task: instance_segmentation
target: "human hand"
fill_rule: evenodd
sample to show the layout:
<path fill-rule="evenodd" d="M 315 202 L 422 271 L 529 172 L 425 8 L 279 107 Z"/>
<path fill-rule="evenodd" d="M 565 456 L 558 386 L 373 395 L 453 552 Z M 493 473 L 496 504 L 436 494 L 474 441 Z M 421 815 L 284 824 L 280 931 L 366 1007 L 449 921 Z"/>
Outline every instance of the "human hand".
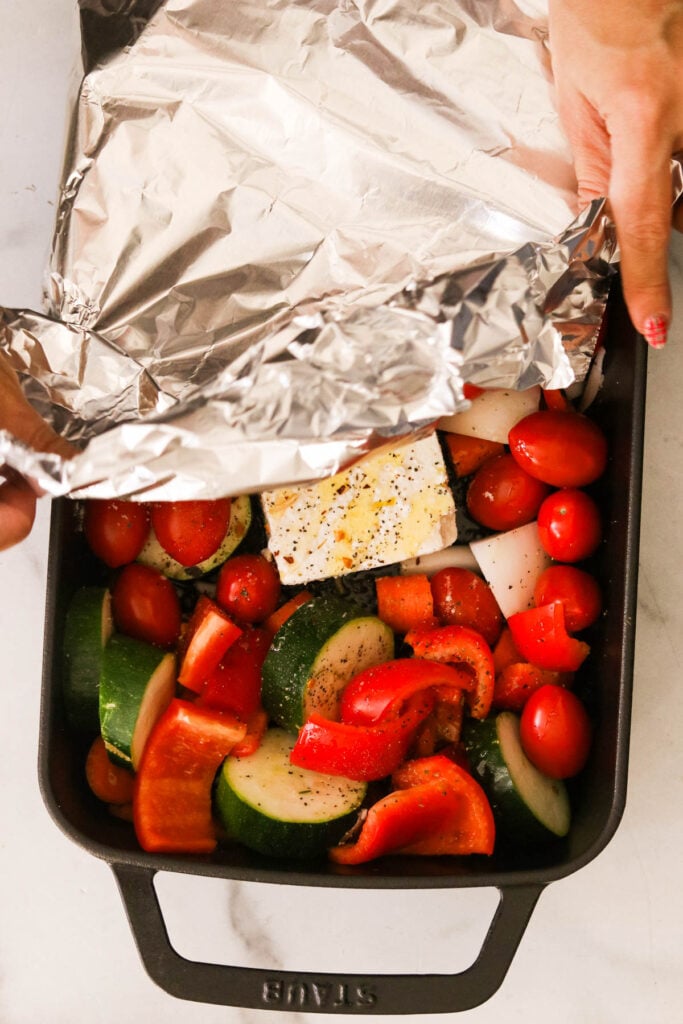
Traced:
<path fill-rule="evenodd" d="M 28 403 L 24 397 L 15 373 L 5 358 L 0 355 L 0 429 L 6 429 L 21 441 L 38 451 L 54 452 L 68 458 L 75 454 L 75 449 L 55 433 L 52 429 Z M 0 474 L 5 477 L 5 482 L 0 487 L 0 551 L 20 542 L 29 534 L 34 522 L 38 492 L 32 484 L 13 470 L 0 466 Z"/>
<path fill-rule="evenodd" d="M 608 198 L 621 252 L 621 270 L 625 299 L 633 324 L 654 348 L 665 345 L 672 307 L 668 276 L 668 245 L 672 216 L 672 184 L 670 161 L 672 154 L 683 149 L 683 2 L 676 0 L 549 0 L 550 45 L 560 114 L 573 151 L 582 205 L 602 195 Z M 683 231 L 683 206 L 673 213 L 674 227 Z"/>

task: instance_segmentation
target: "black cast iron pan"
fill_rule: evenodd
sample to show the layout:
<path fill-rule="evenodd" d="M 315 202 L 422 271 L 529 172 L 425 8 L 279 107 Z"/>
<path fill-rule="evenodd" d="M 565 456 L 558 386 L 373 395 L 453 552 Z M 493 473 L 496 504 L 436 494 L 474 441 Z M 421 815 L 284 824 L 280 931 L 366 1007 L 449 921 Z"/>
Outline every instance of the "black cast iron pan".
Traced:
<path fill-rule="evenodd" d="M 47 808 L 60 828 L 81 846 L 110 864 L 117 880 L 139 951 L 148 973 L 163 989 L 182 999 L 229 1006 L 330 1013 L 423 1014 L 464 1010 L 485 1002 L 501 986 L 537 900 L 546 885 L 580 869 L 604 848 L 617 828 L 625 805 L 634 646 L 647 347 L 631 326 L 619 296 L 614 297 L 608 316 L 604 385 L 591 411 L 608 435 L 610 454 L 608 470 L 596 489 L 607 530 L 595 566 L 605 593 L 606 611 L 583 674 L 583 692 L 597 725 L 590 763 L 573 785 L 574 820 L 570 836 L 544 849 L 522 854 L 500 851 L 491 858 L 389 858 L 356 868 L 277 862 L 227 845 L 208 857 L 148 855 L 138 848 L 130 825 L 112 818 L 88 791 L 83 770 L 85 752 L 65 727 L 61 695 L 60 653 L 65 611 L 73 589 L 89 581 L 91 564 L 76 526 L 73 503 L 63 499 L 54 503 L 50 545 L 39 757 L 40 784 Z M 157 870 L 273 884 L 386 889 L 496 887 L 500 902 L 477 960 L 466 971 L 452 975 L 355 975 L 276 971 L 192 962 L 178 955 L 170 944 L 153 884 Z"/>

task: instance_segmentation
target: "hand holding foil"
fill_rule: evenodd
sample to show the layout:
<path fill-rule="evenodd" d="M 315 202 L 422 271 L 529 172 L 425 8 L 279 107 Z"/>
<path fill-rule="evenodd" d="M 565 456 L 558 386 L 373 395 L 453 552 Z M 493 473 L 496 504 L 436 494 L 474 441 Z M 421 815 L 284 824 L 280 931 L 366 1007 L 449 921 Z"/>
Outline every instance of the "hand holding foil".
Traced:
<path fill-rule="evenodd" d="M 75 449 L 59 436 L 52 429 L 25 399 L 16 376 L 8 362 L 0 352 L 0 430 L 10 431 L 19 442 L 25 445 L 30 452 L 34 450 L 53 454 L 68 459 L 75 453 Z M 0 466 L 0 481 L 4 476 L 4 482 L 0 483 L 0 552 L 24 539 L 31 530 L 35 515 L 37 491 L 30 482 L 11 469 Z"/>
<path fill-rule="evenodd" d="M 550 0 L 550 42 L 560 110 L 575 156 L 580 199 L 586 203 L 600 196 L 608 196 L 620 247 L 620 264 L 625 300 L 635 326 L 655 348 L 664 345 L 672 311 L 668 274 L 668 249 L 672 200 L 681 189 L 676 187 L 677 170 L 672 197 L 672 155 L 683 150 L 683 2 L 606 0 L 598 5 L 590 0 Z M 674 211 L 674 225 L 683 230 L 683 208 Z"/>
<path fill-rule="evenodd" d="M 83 81 L 64 175 L 46 294 L 46 316 L 29 311 L 0 312 L 0 336 L 32 404 L 68 440 L 86 446 L 70 463 L 28 458 L 25 448 L 0 433 L 0 458 L 53 494 L 154 499 L 207 498 L 308 481 L 330 474 L 389 439 L 420 431 L 462 405 L 462 380 L 485 386 L 566 386 L 587 373 L 617 251 L 601 198 L 579 211 L 571 155 L 554 106 L 543 5 L 489 1 L 423 5 L 416 0 L 349 2 L 166 0 L 129 45 L 93 66 Z M 83 3 L 105 13 L 117 4 Z M 119 18 L 138 5 L 125 2 Z"/>

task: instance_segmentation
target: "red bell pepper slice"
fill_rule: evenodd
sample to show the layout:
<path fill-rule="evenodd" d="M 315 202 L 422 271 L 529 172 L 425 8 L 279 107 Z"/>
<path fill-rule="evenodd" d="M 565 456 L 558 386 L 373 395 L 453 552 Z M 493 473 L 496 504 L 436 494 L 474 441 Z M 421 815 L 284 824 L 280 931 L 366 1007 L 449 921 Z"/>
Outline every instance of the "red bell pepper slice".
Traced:
<path fill-rule="evenodd" d="M 477 781 L 462 767 L 444 755 L 437 755 L 406 762 L 394 773 L 392 780 L 397 789 L 370 807 L 354 842 L 337 846 L 328 851 L 334 863 L 351 865 L 360 864 L 387 854 L 398 853 L 417 855 L 463 855 L 477 853 L 491 855 L 495 842 L 495 823 L 489 802 Z"/>
<path fill-rule="evenodd" d="M 259 748 L 268 726 L 268 716 L 264 709 L 260 708 L 249 717 L 246 723 L 246 732 L 244 738 L 236 743 L 231 752 L 231 756 L 236 757 L 247 757 L 253 754 Z"/>
<path fill-rule="evenodd" d="M 418 842 L 426 835 L 440 832 L 457 812 L 462 801 L 459 795 L 435 780 L 412 788 L 392 792 L 370 807 L 356 842 L 335 846 L 328 851 L 330 859 L 335 863 L 347 865 L 361 864 L 385 855 L 400 852 Z"/>
<path fill-rule="evenodd" d="M 300 731 L 290 756 L 291 764 L 331 775 L 338 775 L 359 781 L 370 781 L 384 778 L 392 773 L 405 758 L 411 742 L 420 724 L 434 707 L 434 696 L 426 692 L 414 695 L 400 714 L 396 714 L 377 724 L 364 726 L 329 720 L 316 713 L 311 714 Z"/>
<path fill-rule="evenodd" d="M 311 592 L 304 590 L 299 592 L 283 604 L 278 607 L 263 623 L 263 627 L 273 636 L 296 610 L 304 604 L 311 600 L 313 596 Z"/>
<path fill-rule="evenodd" d="M 220 662 L 228 648 L 237 640 L 242 631 L 218 605 L 204 594 L 197 602 L 183 639 L 184 654 L 179 675 L 179 683 L 188 689 L 201 693 L 209 676 Z"/>
<path fill-rule="evenodd" d="M 234 713 L 245 722 L 260 706 L 262 679 L 262 666 L 269 649 L 271 641 L 270 634 L 263 629 L 247 628 L 231 645 L 208 677 L 199 700 L 200 705 Z"/>
<path fill-rule="evenodd" d="M 398 709 L 408 698 L 421 691 L 434 687 L 453 688 L 459 693 L 463 687 L 472 688 L 473 679 L 446 665 L 438 664 L 419 658 L 405 658 L 384 662 L 364 670 L 354 677 L 343 689 L 340 704 L 340 717 L 342 722 L 355 725 L 368 725 L 382 721 L 389 713 Z"/>
<path fill-rule="evenodd" d="M 492 651 L 496 675 L 503 671 L 509 665 L 522 663 L 524 660 L 514 643 L 509 627 L 505 626 L 495 646 Z"/>
<path fill-rule="evenodd" d="M 562 389 L 542 389 L 542 394 L 546 410 L 573 411 L 573 406 Z"/>
<path fill-rule="evenodd" d="M 489 646 L 480 634 L 469 627 L 457 625 L 451 625 L 429 630 L 414 630 L 405 637 L 406 641 L 413 649 L 417 657 L 438 662 L 463 665 L 473 671 L 475 678 L 474 687 L 465 695 L 471 716 L 478 719 L 486 718 L 490 711 L 493 695 L 495 675 L 492 652 Z"/>
<path fill-rule="evenodd" d="M 495 842 L 495 823 L 490 803 L 478 781 L 464 768 L 449 757 L 442 754 L 437 754 L 431 757 L 409 761 L 400 766 L 391 778 L 395 787 L 400 790 L 435 782 L 443 786 L 458 796 L 459 802 L 455 812 L 439 831 L 425 835 L 403 849 L 404 853 L 427 855 L 453 854 L 457 855 L 477 853 L 490 855 L 493 851 Z"/>
<path fill-rule="evenodd" d="M 572 673 L 561 673 L 543 669 L 526 662 L 520 662 L 507 665 L 496 677 L 494 689 L 493 705 L 496 710 L 504 710 L 521 711 L 529 696 L 537 689 L 546 684 L 569 685 L 572 679 Z"/>
<path fill-rule="evenodd" d="M 590 652 L 589 645 L 569 635 L 566 629 L 564 607 L 562 601 L 557 601 L 514 614 L 507 620 L 515 644 L 525 660 L 543 669 L 561 672 L 574 672 L 578 669 Z"/>
<path fill-rule="evenodd" d="M 244 738 L 247 727 L 230 715 L 198 707 L 192 702 L 175 698 L 157 722 L 146 743 L 137 774 L 133 799 L 133 817 L 136 834 L 141 847 L 149 852 L 188 853 L 209 853 L 215 848 L 217 840 L 212 815 L 212 786 L 217 769 L 236 744 Z"/>
<path fill-rule="evenodd" d="M 438 697 L 441 691 L 437 691 L 437 702 L 434 714 L 436 720 L 439 738 L 449 743 L 459 743 L 464 717 L 464 693 L 457 694 L 457 698 L 450 696 L 445 699 Z"/>

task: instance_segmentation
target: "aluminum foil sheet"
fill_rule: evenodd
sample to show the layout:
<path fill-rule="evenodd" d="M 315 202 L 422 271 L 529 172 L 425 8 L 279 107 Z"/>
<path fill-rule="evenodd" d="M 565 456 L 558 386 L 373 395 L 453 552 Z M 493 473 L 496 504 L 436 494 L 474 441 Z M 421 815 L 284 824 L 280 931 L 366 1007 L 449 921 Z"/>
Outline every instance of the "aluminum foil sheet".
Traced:
<path fill-rule="evenodd" d="M 327 476 L 385 441 L 423 431 L 439 417 L 463 407 L 462 382 L 509 387 L 565 387 L 586 375 L 617 254 L 613 231 L 600 201 L 579 212 L 570 153 L 554 109 L 543 4 L 530 0 L 168 0 L 161 2 L 82 0 L 84 17 L 115 20 L 122 46 L 111 48 L 89 27 L 86 68 L 71 133 L 42 312 L 5 309 L 0 318 L 0 344 L 15 366 L 31 402 L 82 451 L 71 462 L 34 454 L 0 431 L 0 460 L 33 477 L 49 494 L 177 499 L 243 493 Z"/>

